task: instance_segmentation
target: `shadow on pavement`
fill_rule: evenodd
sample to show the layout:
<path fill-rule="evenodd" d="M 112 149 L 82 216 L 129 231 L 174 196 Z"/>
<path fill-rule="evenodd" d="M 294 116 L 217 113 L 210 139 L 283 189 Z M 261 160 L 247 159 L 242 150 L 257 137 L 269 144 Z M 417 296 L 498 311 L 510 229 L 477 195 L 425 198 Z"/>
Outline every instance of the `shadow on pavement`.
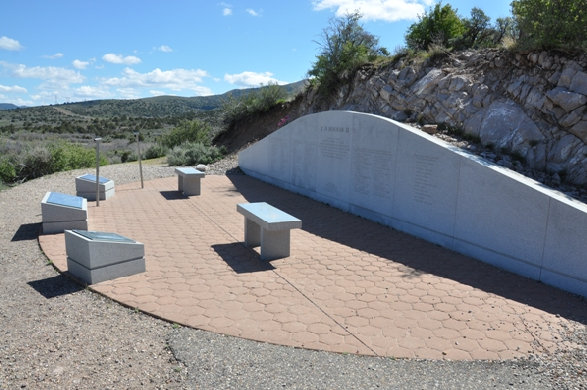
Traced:
<path fill-rule="evenodd" d="M 227 177 L 248 202 L 266 202 L 302 220 L 303 230 L 328 240 L 396 262 L 409 268 L 406 272 L 406 278 L 418 277 L 423 274 L 430 274 L 445 278 L 534 307 L 541 310 L 583 323 L 587 325 L 587 301 L 581 297 L 544 284 L 538 281 L 513 274 L 490 265 L 391 228 L 347 213 L 301 195 L 290 192 L 245 175 L 232 175 Z"/>
<path fill-rule="evenodd" d="M 230 243 L 226 244 L 218 244 L 211 246 L 221 258 L 237 273 L 250 273 L 268 271 L 275 269 L 269 262 L 261 260 L 258 253 L 252 249 L 247 247 L 242 243 Z"/>

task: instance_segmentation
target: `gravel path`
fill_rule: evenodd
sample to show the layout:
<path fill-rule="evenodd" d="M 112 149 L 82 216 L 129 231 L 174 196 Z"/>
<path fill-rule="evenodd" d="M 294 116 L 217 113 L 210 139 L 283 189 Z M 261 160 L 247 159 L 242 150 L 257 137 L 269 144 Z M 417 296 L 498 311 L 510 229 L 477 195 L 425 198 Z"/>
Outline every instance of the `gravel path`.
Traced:
<path fill-rule="evenodd" d="M 41 219 L 39 203 L 46 191 L 75 192 L 73 177 L 89 170 L 79 170 L 36 179 L 0 193 L 0 389 L 220 389 L 225 388 L 254 389 L 259 388 L 316 389 L 380 388 L 401 389 L 428 388 L 499 389 L 587 389 L 587 330 L 565 336 L 581 347 L 570 351 L 560 351 L 548 357 L 534 357 L 528 360 L 493 362 L 480 361 L 468 362 L 426 361 L 369 357 L 304 350 L 255 342 L 176 326 L 124 307 L 82 287 L 56 272 L 39 249 L 37 238 Z M 101 168 L 101 174 L 119 183 L 139 182 L 137 165 L 115 165 Z M 207 174 L 239 173 L 234 156 L 212 166 Z M 173 167 L 144 165 L 145 180 L 173 175 Z M 587 324 L 587 313 L 578 313 L 577 319 Z"/>

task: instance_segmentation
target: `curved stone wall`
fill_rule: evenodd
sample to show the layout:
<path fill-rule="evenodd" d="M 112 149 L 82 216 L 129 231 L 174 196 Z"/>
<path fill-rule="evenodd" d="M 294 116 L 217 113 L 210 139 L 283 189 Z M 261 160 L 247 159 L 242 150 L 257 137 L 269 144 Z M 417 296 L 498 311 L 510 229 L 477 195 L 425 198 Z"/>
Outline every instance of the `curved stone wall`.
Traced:
<path fill-rule="evenodd" d="M 548 188 L 511 170 L 495 165 L 452 146 L 419 130 L 380 116 L 348 111 L 327 111 L 301 117 L 239 153 L 239 165 L 245 173 L 276 185 L 406 232 L 505 269 L 587 297 L 587 205 Z"/>

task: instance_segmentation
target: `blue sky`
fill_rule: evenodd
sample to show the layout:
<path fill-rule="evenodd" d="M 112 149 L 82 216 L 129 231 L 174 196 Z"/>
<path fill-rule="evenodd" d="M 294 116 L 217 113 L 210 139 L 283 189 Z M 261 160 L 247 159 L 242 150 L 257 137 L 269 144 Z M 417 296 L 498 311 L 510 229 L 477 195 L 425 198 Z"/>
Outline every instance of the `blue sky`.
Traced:
<path fill-rule="evenodd" d="M 203 0 L 4 0 L 1 7 L 3 16 L 0 26 L 0 102 L 31 106 L 99 99 L 130 99 L 162 95 L 195 96 L 220 94 L 232 89 L 254 87 L 271 83 L 289 83 L 304 79 L 319 52 L 322 33 L 331 18 L 357 10 L 363 15 L 362 24 L 365 30 L 378 37 L 380 45 L 392 52 L 405 45 L 404 36 L 407 29 L 435 1 L 431 0 L 241 0 L 225 1 Z M 472 7 L 480 7 L 494 22 L 496 18 L 510 16 L 510 0 L 445 0 L 442 4 L 450 4 L 463 17 L 468 17 Z"/>

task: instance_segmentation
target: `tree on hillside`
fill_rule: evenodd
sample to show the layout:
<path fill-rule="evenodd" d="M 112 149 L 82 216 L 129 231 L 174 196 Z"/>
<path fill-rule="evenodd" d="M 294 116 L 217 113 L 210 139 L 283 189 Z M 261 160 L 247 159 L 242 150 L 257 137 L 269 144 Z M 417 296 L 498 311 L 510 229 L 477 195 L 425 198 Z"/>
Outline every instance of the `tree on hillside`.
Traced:
<path fill-rule="evenodd" d="M 519 35 L 518 33 L 517 26 L 513 18 L 509 17 L 503 18 L 497 18 L 495 23 L 493 41 L 496 45 L 502 43 L 504 39 L 509 37 L 514 40 L 517 40 Z"/>
<path fill-rule="evenodd" d="M 407 47 L 414 50 L 427 50 L 431 44 L 439 45 L 445 47 L 449 47 L 454 40 L 462 36 L 465 31 L 465 27 L 455 10 L 449 4 L 443 5 L 440 1 L 418 18 L 420 20 L 410 26 L 405 38 Z"/>
<path fill-rule="evenodd" d="M 463 21 L 465 31 L 463 35 L 463 39 L 467 47 L 476 48 L 484 46 L 488 44 L 488 40 L 491 33 L 490 27 L 490 19 L 480 8 L 474 7 L 471 11 L 471 17 Z"/>
<path fill-rule="evenodd" d="M 514 0 L 511 4 L 513 14 L 519 29 L 519 46 L 523 48 L 532 49 L 587 49 L 587 0 Z"/>
<path fill-rule="evenodd" d="M 364 30 L 359 23 L 361 16 L 358 11 L 330 21 L 330 26 L 323 31 L 322 43 L 320 41 L 321 51 L 308 74 L 319 86 L 319 90 L 326 94 L 335 89 L 340 83 L 350 79 L 358 67 L 377 58 L 378 55 L 389 55 L 386 49 L 378 47 L 378 38 Z"/>

